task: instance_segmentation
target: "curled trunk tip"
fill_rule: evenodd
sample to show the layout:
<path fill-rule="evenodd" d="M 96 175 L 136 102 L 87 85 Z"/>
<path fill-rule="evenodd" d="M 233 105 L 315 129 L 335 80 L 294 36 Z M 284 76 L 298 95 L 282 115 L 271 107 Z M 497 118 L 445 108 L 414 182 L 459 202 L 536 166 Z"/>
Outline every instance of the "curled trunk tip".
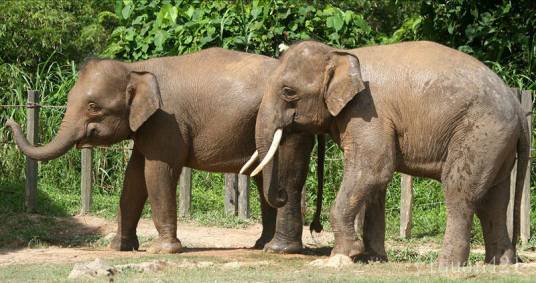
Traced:
<path fill-rule="evenodd" d="M 42 146 L 35 146 L 31 144 L 23 133 L 20 125 L 11 119 L 7 119 L 6 126 L 11 128 L 16 144 L 23 153 L 30 158 L 41 161 L 45 161 L 54 159 L 66 153 L 69 149 L 73 147 L 76 141 L 75 136 L 75 129 L 64 126 L 65 120 L 63 121 L 59 132 L 50 143 Z"/>

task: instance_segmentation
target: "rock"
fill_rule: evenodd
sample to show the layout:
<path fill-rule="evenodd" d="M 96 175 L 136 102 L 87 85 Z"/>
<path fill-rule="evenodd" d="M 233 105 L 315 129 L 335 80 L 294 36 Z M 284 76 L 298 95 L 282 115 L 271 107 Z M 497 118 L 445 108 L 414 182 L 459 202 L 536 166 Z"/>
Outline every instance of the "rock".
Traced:
<path fill-rule="evenodd" d="M 235 262 L 229 262 L 222 265 L 222 268 L 227 269 L 237 269 L 241 267 L 241 264 L 239 262 L 233 261 Z"/>
<path fill-rule="evenodd" d="M 179 268 L 195 268 L 196 266 L 197 265 L 193 262 L 189 261 L 185 259 L 182 262 L 177 264 L 176 266 Z"/>
<path fill-rule="evenodd" d="M 68 277 L 70 279 L 82 279 L 80 278 L 90 279 L 98 277 L 111 277 L 116 274 L 118 270 L 112 266 L 105 263 L 100 258 L 96 258 L 93 262 L 87 263 L 79 263 L 74 266 Z"/>
<path fill-rule="evenodd" d="M 351 258 L 345 255 L 339 254 L 335 254 L 337 255 L 332 256 L 327 259 L 318 259 L 313 261 L 309 263 L 309 265 L 324 268 L 324 267 L 335 268 L 342 268 L 343 266 L 347 266 L 353 264 L 353 262 Z"/>
<path fill-rule="evenodd" d="M 209 267 L 214 266 L 214 263 L 209 261 L 193 262 L 189 261 L 185 259 L 180 263 L 174 265 L 180 268 L 205 268 Z"/>
<path fill-rule="evenodd" d="M 203 262 L 198 262 L 196 265 L 197 268 L 205 268 L 209 267 L 214 266 L 214 263 L 213 262 L 205 261 L 201 261 Z"/>
<path fill-rule="evenodd" d="M 135 270 L 141 272 L 155 272 L 163 270 L 166 266 L 172 265 L 169 261 L 163 260 L 153 260 L 155 261 L 148 262 L 144 262 L 136 264 L 131 264 L 117 265 L 116 268 L 121 271 L 123 271 L 127 269 L 130 269 Z"/>

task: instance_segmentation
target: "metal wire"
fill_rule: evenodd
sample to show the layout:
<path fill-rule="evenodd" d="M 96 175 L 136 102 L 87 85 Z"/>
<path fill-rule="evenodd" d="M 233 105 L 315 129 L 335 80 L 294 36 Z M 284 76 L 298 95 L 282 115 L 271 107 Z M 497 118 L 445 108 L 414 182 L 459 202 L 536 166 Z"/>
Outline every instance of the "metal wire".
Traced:
<path fill-rule="evenodd" d="M 14 104 L 10 104 L 4 105 L 0 104 L 0 108 L 45 108 L 62 109 L 66 109 L 66 106 L 56 105 L 50 105 L 32 104 L 26 104 L 22 105 Z"/>

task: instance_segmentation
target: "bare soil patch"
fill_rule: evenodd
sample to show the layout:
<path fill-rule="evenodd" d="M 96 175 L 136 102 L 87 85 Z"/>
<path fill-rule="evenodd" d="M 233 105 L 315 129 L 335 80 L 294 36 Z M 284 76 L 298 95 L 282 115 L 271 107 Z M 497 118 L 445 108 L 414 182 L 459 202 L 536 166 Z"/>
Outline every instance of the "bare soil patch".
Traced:
<path fill-rule="evenodd" d="M 16 246 L 16 248 L 6 248 L 0 249 L 0 267 L 17 264 L 66 263 L 73 263 L 92 260 L 99 258 L 107 260 L 121 258 L 134 259 L 150 256 L 145 250 L 153 238 L 158 236 L 151 219 L 142 219 L 138 227 L 138 236 L 141 241 L 140 251 L 128 252 L 120 252 L 109 250 L 106 246 L 113 236 L 116 230 L 116 222 L 93 216 L 76 216 L 71 217 L 47 219 L 47 225 L 54 225 L 53 229 L 50 229 L 49 239 L 57 239 L 56 244 L 33 247 Z M 179 221 L 178 235 L 185 249 L 183 255 L 205 257 L 214 257 L 227 261 L 234 261 L 251 260 L 262 257 L 263 251 L 250 249 L 260 235 L 262 227 L 259 223 L 240 229 L 201 226 L 191 222 Z M 314 260 L 328 255 L 333 242 L 333 234 L 325 231 L 319 234 L 309 235 L 308 227 L 304 227 L 303 241 L 308 250 L 302 255 L 285 255 L 277 256 L 283 260 L 291 258 L 309 260 Z M 424 254 L 432 252 L 439 252 L 441 244 L 433 242 L 388 240 L 387 245 L 387 250 L 411 250 L 418 254 Z M 536 260 L 536 251 L 522 251 L 521 254 L 532 266 Z M 471 251 L 483 253 L 482 247 L 474 247 Z M 32 221 L 39 222 L 41 216 L 32 216 Z M 4 230 L 10 228 L 4 226 Z"/>
<path fill-rule="evenodd" d="M 19 264 L 59 263 L 87 261 L 97 258 L 107 259 L 124 257 L 129 258 L 139 258 L 149 255 L 145 251 L 152 239 L 157 237 L 157 231 L 150 219 L 142 219 L 139 224 L 137 234 L 141 241 L 140 251 L 126 252 L 119 252 L 110 250 L 105 246 L 113 237 L 116 230 L 116 223 L 99 217 L 91 216 L 76 216 L 72 217 L 47 219 L 50 224 L 57 226 L 50 230 L 56 235 L 49 235 L 49 239 L 57 239 L 56 244 L 33 247 L 24 247 L 23 243 L 11 243 L 18 248 L 8 248 L 0 249 L 0 266 Z M 213 256 L 231 259 L 237 259 L 254 256 L 262 253 L 262 251 L 250 249 L 261 233 L 262 227 L 259 223 L 240 229 L 225 228 L 201 226 L 195 223 L 179 221 L 178 236 L 185 248 L 184 254 L 204 256 Z M 304 243 L 309 247 L 315 249 L 327 246 L 334 240 L 330 232 L 323 232 L 312 237 L 308 232 L 304 236 Z M 85 239 L 86 237 L 92 241 L 77 240 L 72 244 L 73 239 Z M 286 257 L 303 257 L 303 255 L 289 255 Z M 41 216 L 31 216 L 37 221 Z M 308 227 L 304 227 L 304 231 L 309 231 Z"/>

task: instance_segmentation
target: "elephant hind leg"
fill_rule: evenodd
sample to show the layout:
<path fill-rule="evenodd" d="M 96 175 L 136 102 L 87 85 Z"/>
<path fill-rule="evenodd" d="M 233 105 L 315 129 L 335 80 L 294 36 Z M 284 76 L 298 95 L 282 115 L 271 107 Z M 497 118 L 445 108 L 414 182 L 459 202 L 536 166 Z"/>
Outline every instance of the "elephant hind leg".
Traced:
<path fill-rule="evenodd" d="M 507 166 L 503 172 L 506 173 L 501 175 L 502 179 L 497 182 L 488 192 L 484 197 L 478 206 L 476 211 L 481 223 L 485 245 L 485 262 L 492 264 L 502 264 L 515 263 L 516 256 L 515 248 L 512 243 L 508 234 L 506 222 L 508 201 L 510 197 L 510 174 L 508 168 L 511 166 Z"/>
<path fill-rule="evenodd" d="M 386 188 L 373 193 L 368 200 L 366 205 L 363 232 L 363 237 L 365 248 L 365 255 L 363 259 L 365 262 L 374 261 L 378 261 L 382 262 L 387 261 L 387 255 L 385 249 L 385 208 Z"/>
<path fill-rule="evenodd" d="M 488 215 L 495 209 L 501 208 L 499 204 L 486 209 L 481 205 L 486 205 L 484 200 L 491 188 L 495 188 L 489 197 L 500 197 L 506 185 L 495 187 L 497 180 L 502 177 L 501 171 L 506 157 L 510 151 L 507 146 L 511 136 L 505 131 L 492 131 L 496 133 L 504 133 L 504 135 L 488 134 L 493 130 L 488 127 L 475 126 L 473 131 L 466 133 L 459 143 L 451 146 L 447 159 L 443 166 L 442 182 L 444 189 L 447 212 L 447 223 L 443 245 L 439 260 L 439 264 L 443 266 L 461 266 L 467 264 L 469 253 L 473 213 L 478 211 L 480 216 L 489 219 Z M 498 226 L 493 228 L 494 232 L 498 232 L 502 229 L 500 225 L 505 225 L 505 219 L 497 215 L 492 224 Z M 491 230 L 486 225 L 485 230 Z M 488 246 L 493 242 L 488 241 Z"/>

